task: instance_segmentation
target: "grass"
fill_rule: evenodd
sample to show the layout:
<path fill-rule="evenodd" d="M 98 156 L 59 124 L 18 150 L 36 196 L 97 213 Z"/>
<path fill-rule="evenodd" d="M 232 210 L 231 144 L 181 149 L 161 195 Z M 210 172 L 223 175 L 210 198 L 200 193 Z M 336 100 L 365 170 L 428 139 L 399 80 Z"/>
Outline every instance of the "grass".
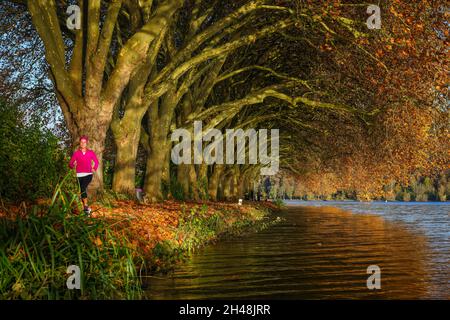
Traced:
<path fill-rule="evenodd" d="M 286 205 L 286 204 L 282 199 L 278 198 L 273 201 L 273 202 L 275 206 L 279 209 L 281 209 L 287 206 Z"/>
<path fill-rule="evenodd" d="M 0 299 L 139 299 L 142 294 L 141 284 L 138 272 L 143 264 L 139 254 L 126 237 L 121 237 L 114 233 L 104 221 L 90 218 L 84 215 L 73 215 L 73 208 L 78 205 L 77 195 L 64 193 L 59 185 L 56 189 L 46 212 L 39 211 L 37 206 L 26 216 L 7 217 L 0 219 Z M 68 290 L 66 283 L 70 274 L 65 274 L 70 264 L 79 266 L 81 273 L 81 290 Z"/>

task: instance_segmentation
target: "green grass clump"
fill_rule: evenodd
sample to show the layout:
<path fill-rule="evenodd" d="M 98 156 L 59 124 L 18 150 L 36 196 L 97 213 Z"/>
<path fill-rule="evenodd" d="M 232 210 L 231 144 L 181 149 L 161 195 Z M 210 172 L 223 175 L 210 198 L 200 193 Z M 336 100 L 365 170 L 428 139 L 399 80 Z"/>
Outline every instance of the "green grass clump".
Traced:
<path fill-rule="evenodd" d="M 273 202 L 278 208 L 279 209 L 280 209 L 286 206 L 285 202 L 282 199 L 278 198 L 273 201 Z"/>
<path fill-rule="evenodd" d="M 23 217 L 17 216 L 0 218 L 0 299 L 136 299 L 141 297 L 142 293 L 139 271 L 143 265 L 143 261 L 138 252 L 136 252 L 128 239 L 115 233 L 106 222 L 100 219 L 93 219 L 85 215 L 73 215 L 73 208 L 78 206 L 77 195 L 63 192 L 59 184 L 47 209 L 44 213 L 37 207 L 33 207 L 32 212 Z M 65 274 L 69 265 L 77 265 L 81 272 L 81 289 L 68 289 L 66 283 L 70 274 Z"/>

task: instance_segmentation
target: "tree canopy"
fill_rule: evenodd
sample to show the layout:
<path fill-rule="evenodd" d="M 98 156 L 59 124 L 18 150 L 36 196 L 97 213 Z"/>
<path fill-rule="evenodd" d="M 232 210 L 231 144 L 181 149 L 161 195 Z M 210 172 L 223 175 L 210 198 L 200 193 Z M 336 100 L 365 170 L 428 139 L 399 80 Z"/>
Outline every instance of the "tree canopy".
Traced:
<path fill-rule="evenodd" d="M 17 91 L 33 102 L 37 99 L 56 100 L 72 143 L 82 134 L 90 136 L 92 146 L 102 164 L 108 136 L 114 141 L 114 170 L 112 189 L 133 194 L 140 160 L 144 164 L 144 190 L 151 202 L 174 194 L 164 194 L 162 186 L 176 180 L 185 195 L 197 199 L 207 196 L 212 199 L 241 197 L 257 179 L 260 165 L 242 164 L 227 165 L 183 164 L 174 167 L 170 159 L 171 142 L 170 135 L 175 128 L 192 128 L 193 121 L 202 121 L 205 127 L 224 131 L 228 128 L 280 129 L 280 169 L 313 190 L 324 184 L 331 190 L 356 189 L 363 199 L 377 196 L 391 180 L 406 184 L 413 172 L 425 175 L 440 173 L 449 168 L 448 60 L 448 13 L 435 1 L 384 1 L 381 5 L 381 29 L 370 29 L 367 25 L 367 5 L 364 1 L 254 0 L 225 1 L 209 0 L 82 0 L 77 1 L 37 0 L 9 0 L 2 3 L 0 9 L 8 18 L 1 22 L 0 76 L 9 98 L 18 100 Z M 66 25 L 68 5 L 79 5 L 81 28 L 73 31 Z M 95 182 L 95 189 L 103 189 L 102 175 Z"/>

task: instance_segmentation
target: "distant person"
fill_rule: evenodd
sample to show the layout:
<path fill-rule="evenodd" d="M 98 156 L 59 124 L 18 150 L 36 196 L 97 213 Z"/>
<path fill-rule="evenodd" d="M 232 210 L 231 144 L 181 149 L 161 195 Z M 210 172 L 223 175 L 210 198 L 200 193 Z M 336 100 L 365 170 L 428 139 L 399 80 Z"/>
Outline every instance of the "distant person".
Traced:
<path fill-rule="evenodd" d="M 84 135 L 80 137 L 80 143 L 79 148 L 73 154 L 70 160 L 69 165 L 70 168 L 76 168 L 76 173 L 81 192 L 81 198 L 83 205 L 84 211 L 87 215 L 91 213 L 91 209 L 88 205 L 87 200 L 87 188 L 91 181 L 93 177 L 93 173 L 97 170 L 99 163 L 96 155 L 93 150 L 87 149 L 88 140 L 87 136 Z"/>

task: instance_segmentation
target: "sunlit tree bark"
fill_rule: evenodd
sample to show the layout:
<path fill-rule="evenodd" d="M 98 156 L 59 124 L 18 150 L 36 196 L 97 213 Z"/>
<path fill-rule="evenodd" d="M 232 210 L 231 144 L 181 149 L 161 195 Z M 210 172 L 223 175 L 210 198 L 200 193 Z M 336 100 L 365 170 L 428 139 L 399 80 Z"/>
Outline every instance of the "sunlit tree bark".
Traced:
<path fill-rule="evenodd" d="M 61 26 L 58 16 L 59 9 L 54 0 L 28 0 L 27 4 L 34 24 L 45 46 L 45 54 L 49 66 L 57 97 L 69 130 L 75 144 L 81 134 L 87 134 L 90 138 L 90 146 L 96 153 L 100 162 L 98 173 L 91 187 L 95 191 L 101 190 L 103 186 L 102 175 L 102 156 L 106 134 L 111 122 L 113 110 L 134 71 L 145 61 L 149 45 L 155 41 L 170 21 L 175 12 L 181 7 L 184 1 L 180 0 L 166 1 L 160 4 L 146 24 L 136 31 L 120 49 L 114 60 L 114 65 L 106 75 L 107 59 L 112 56 L 111 46 L 114 30 L 122 4 L 123 0 L 111 0 L 106 7 L 106 16 L 102 12 L 102 0 L 79 1 L 83 22 L 80 30 L 75 31 L 73 48 L 69 62 Z"/>

